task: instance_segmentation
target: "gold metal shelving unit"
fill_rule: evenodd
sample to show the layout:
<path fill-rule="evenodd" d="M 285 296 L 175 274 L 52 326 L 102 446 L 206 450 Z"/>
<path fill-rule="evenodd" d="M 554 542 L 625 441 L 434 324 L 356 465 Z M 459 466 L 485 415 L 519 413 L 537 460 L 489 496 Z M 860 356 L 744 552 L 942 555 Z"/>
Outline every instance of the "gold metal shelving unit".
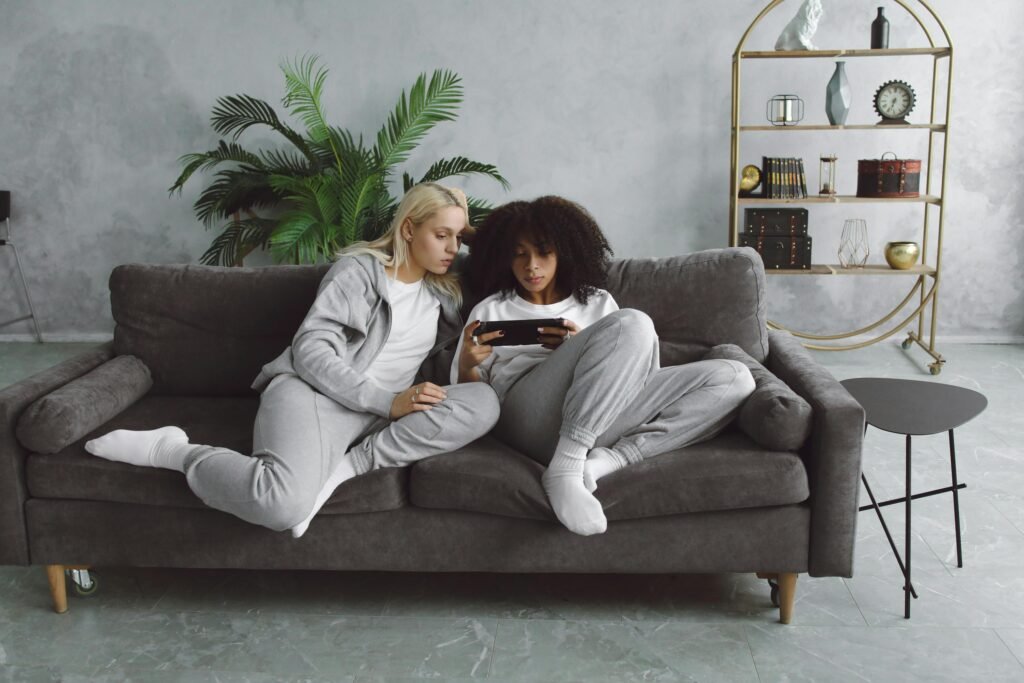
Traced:
<path fill-rule="evenodd" d="M 771 12 L 787 0 L 772 0 L 757 16 L 743 34 L 733 55 L 730 187 L 730 247 L 738 244 L 740 208 L 745 205 L 796 205 L 862 203 L 891 204 L 919 203 L 923 208 L 921 264 L 907 270 L 894 270 L 885 265 L 869 265 L 862 269 L 845 269 L 837 265 L 813 264 L 810 270 L 767 270 L 770 275 L 904 276 L 914 278 L 908 293 L 893 309 L 868 326 L 835 334 L 817 334 L 790 329 L 775 321 L 768 320 L 769 327 L 788 331 L 801 339 L 807 348 L 822 350 L 852 350 L 880 342 L 909 327 L 907 338 L 901 343 L 905 350 L 915 343 L 934 359 L 928 366 L 932 374 L 939 374 L 945 361 L 935 347 L 944 221 L 953 59 L 953 49 L 949 34 L 939 17 L 925 0 L 893 0 L 912 16 L 927 38 L 928 47 L 884 49 L 830 49 L 806 51 L 744 51 L 744 46 L 753 29 Z M 798 125 L 792 126 L 740 125 L 742 65 L 745 60 L 832 59 L 839 58 L 909 58 L 928 57 L 933 59 L 930 115 L 927 123 L 896 126 L 860 125 Z M 742 133 L 771 131 L 789 135 L 812 132 L 823 135 L 869 130 L 928 131 L 928 145 L 924 191 L 919 198 L 884 199 L 849 196 L 821 197 L 811 196 L 800 199 L 766 199 L 739 196 L 740 142 Z M 940 181 L 933 184 L 933 162 L 937 145 L 942 147 Z M 933 33 L 922 19 L 925 13 L 931 17 L 941 34 Z M 940 73 L 946 71 L 944 102 L 940 102 Z M 928 264 L 932 237 L 936 240 L 934 247 L 934 264 Z M 930 210 L 933 206 L 937 216 L 934 228 L 930 223 Z M 851 338 L 874 334 L 868 340 L 853 342 Z"/>

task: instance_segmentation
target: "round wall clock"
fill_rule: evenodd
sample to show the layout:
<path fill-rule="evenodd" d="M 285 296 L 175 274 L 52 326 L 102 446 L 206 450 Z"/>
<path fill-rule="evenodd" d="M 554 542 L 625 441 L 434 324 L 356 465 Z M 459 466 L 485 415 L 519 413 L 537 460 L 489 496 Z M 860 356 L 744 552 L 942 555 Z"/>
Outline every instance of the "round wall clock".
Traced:
<path fill-rule="evenodd" d="M 874 97 L 874 107 L 876 111 L 882 118 L 881 124 L 907 124 L 906 117 L 914 107 L 916 99 L 912 87 L 904 81 L 894 80 L 885 83 L 879 87 Z"/>
<path fill-rule="evenodd" d="M 756 166 L 751 164 L 744 167 L 741 172 L 741 176 L 739 186 L 741 196 L 750 196 L 757 187 L 760 186 L 762 179 L 762 171 Z"/>

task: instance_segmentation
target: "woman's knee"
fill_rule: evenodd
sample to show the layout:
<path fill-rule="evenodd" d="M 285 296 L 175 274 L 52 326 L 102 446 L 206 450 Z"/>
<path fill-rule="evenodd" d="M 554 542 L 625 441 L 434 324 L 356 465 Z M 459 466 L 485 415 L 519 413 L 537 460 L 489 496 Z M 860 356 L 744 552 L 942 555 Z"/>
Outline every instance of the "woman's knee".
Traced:
<path fill-rule="evenodd" d="M 303 496 L 288 500 L 274 500 L 265 509 L 263 525 L 275 531 L 287 531 L 306 519 L 315 504 L 315 497 L 309 496 Z"/>
<path fill-rule="evenodd" d="M 480 435 L 484 434 L 491 430 L 498 421 L 500 414 L 500 404 L 496 394 L 489 384 L 482 382 L 468 382 L 447 387 L 448 396 L 446 401 L 452 401 L 452 409 L 460 412 L 464 420 L 479 427 Z"/>
<path fill-rule="evenodd" d="M 636 309 L 624 308 L 610 314 L 603 319 L 607 324 L 618 326 L 620 330 L 620 335 L 643 344 L 657 339 L 654 323 L 646 313 Z"/>
<path fill-rule="evenodd" d="M 756 383 L 749 368 L 743 362 L 727 359 L 717 359 L 715 362 L 721 365 L 720 377 L 719 382 L 728 388 L 730 394 L 738 400 L 742 400 L 749 396 L 756 389 Z"/>

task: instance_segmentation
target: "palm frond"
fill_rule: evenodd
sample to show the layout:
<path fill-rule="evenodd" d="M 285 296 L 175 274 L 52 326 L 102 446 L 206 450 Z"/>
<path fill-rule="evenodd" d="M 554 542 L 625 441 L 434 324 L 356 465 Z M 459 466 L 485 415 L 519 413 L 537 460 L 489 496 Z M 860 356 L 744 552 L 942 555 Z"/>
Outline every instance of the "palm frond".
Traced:
<path fill-rule="evenodd" d="M 248 128 L 255 125 L 266 125 L 281 134 L 300 150 L 312 162 L 311 152 L 306 142 L 300 134 L 280 120 L 273 108 L 263 100 L 242 94 L 219 98 L 212 112 L 211 121 L 212 126 L 219 135 L 231 136 L 235 140 Z"/>
<path fill-rule="evenodd" d="M 463 176 L 473 174 L 479 174 L 486 175 L 498 181 L 506 191 L 510 188 L 508 181 L 503 177 L 494 165 L 477 162 L 461 156 L 457 156 L 450 159 L 442 159 L 432 164 L 419 182 L 434 181 L 453 176 Z"/>
<path fill-rule="evenodd" d="M 408 100 L 403 90 L 396 107 L 378 134 L 376 148 L 378 162 L 383 172 L 387 173 L 391 167 L 408 159 L 409 154 L 432 127 L 441 121 L 453 121 L 462 98 L 461 80 L 455 72 L 437 70 L 432 75 L 428 84 L 424 73 L 419 76 L 410 90 Z"/>
<path fill-rule="evenodd" d="M 184 169 L 176 181 L 168 190 L 169 194 L 176 192 L 181 193 L 183 186 L 195 172 L 210 168 L 220 163 L 231 162 L 243 163 L 255 168 L 261 168 L 263 164 L 260 157 L 246 150 L 235 142 L 230 143 L 220 140 L 217 149 L 206 152 L 188 154 L 179 158 L 178 162 L 184 165 Z"/>
<path fill-rule="evenodd" d="M 271 176 L 271 184 L 276 190 L 286 195 L 292 205 L 291 209 L 281 216 L 279 225 L 271 237 L 270 244 L 272 252 L 278 260 L 299 260 L 294 262 L 315 262 L 318 254 L 328 257 L 333 251 L 341 229 L 342 197 L 338 191 L 338 180 L 332 169 L 318 175 L 302 178 L 283 176 Z"/>
<path fill-rule="evenodd" d="M 277 226 L 270 237 L 269 243 L 272 254 L 277 262 L 306 263 L 315 263 L 321 250 L 320 246 L 323 242 L 322 233 L 322 225 L 311 212 L 297 208 L 282 215 Z"/>
<path fill-rule="evenodd" d="M 240 265 L 243 258 L 254 249 L 266 243 L 276 221 L 257 217 L 230 221 L 199 260 L 201 264 L 208 265 L 235 266 Z"/>
<path fill-rule="evenodd" d="M 407 172 L 403 172 L 402 180 L 403 182 L 403 193 L 408 192 L 416 183 L 413 177 Z"/>
<path fill-rule="evenodd" d="M 330 138 L 330 127 L 327 122 L 321 101 L 328 68 L 318 66 L 319 55 L 307 55 L 294 62 L 284 61 L 280 66 L 285 76 L 286 90 L 282 103 L 295 117 L 302 121 L 307 130 L 307 134 L 314 142 L 323 143 Z"/>
<path fill-rule="evenodd" d="M 364 220 L 364 213 L 367 209 L 367 198 L 368 187 L 374 183 L 373 177 L 365 176 L 351 181 L 339 187 L 340 205 L 340 211 L 339 223 L 340 231 L 338 238 L 342 244 L 347 244 L 357 240 L 361 232 L 361 226 Z"/>
<path fill-rule="evenodd" d="M 216 221 L 226 218 L 235 212 L 260 207 L 269 207 L 280 203 L 285 197 L 271 186 L 267 172 L 252 172 L 244 170 L 225 169 L 217 173 L 214 180 L 201 194 L 193 206 L 196 216 L 208 228 L 212 227 Z"/>
<path fill-rule="evenodd" d="M 259 154 L 263 164 L 270 173 L 275 174 L 291 173 L 298 176 L 311 175 L 323 169 L 319 164 L 314 165 L 305 157 L 286 150 L 261 150 Z"/>
<path fill-rule="evenodd" d="M 485 200 L 473 197 L 467 197 L 467 202 L 469 209 L 469 223 L 474 226 L 479 226 L 486 217 L 494 210 L 494 206 Z"/>

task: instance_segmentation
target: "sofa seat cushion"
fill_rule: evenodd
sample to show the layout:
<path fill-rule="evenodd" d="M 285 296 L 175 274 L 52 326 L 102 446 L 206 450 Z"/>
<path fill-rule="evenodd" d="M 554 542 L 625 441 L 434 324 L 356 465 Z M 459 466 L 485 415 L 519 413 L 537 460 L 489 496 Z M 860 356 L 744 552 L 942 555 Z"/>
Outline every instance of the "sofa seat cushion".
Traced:
<path fill-rule="evenodd" d="M 202 509 L 206 505 L 193 494 L 182 474 L 165 469 L 139 467 L 110 461 L 91 455 L 84 450 L 84 442 L 115 429 L 151 429 L 166 425 L 180 426 L 189 436 L 190 442 L 221 446 L 246 454 L 251 453 L 253 424 L 259 403 L 258 397 L 149 396 L 143 398 L 116 417 L 55 454 L 30 454 L 26 463 L 27 485 L 31 496 L 41 498 L 74 499 Z M 380 469 L 341 485 L 320 514 L 343 514 L 390 510 L 406 505 L 408 468 Z"/>
<path fill-rule="evenodd" d="M 595 494 L 602 503 L 609 521 L 708 511 L 788 505 L 805 502 L 809 495 L 807 475 L 801 458 L 793 453 L 764 451 L 736 429 L 703 443 L 660 455 L 602 478 Z M 455 452 L 421 461 L 411 468 L 410 502 L 417 507 L 471 511 L 530 519 L 555 519 L 540 482 L 544 467 L 489 436 Z"/>

